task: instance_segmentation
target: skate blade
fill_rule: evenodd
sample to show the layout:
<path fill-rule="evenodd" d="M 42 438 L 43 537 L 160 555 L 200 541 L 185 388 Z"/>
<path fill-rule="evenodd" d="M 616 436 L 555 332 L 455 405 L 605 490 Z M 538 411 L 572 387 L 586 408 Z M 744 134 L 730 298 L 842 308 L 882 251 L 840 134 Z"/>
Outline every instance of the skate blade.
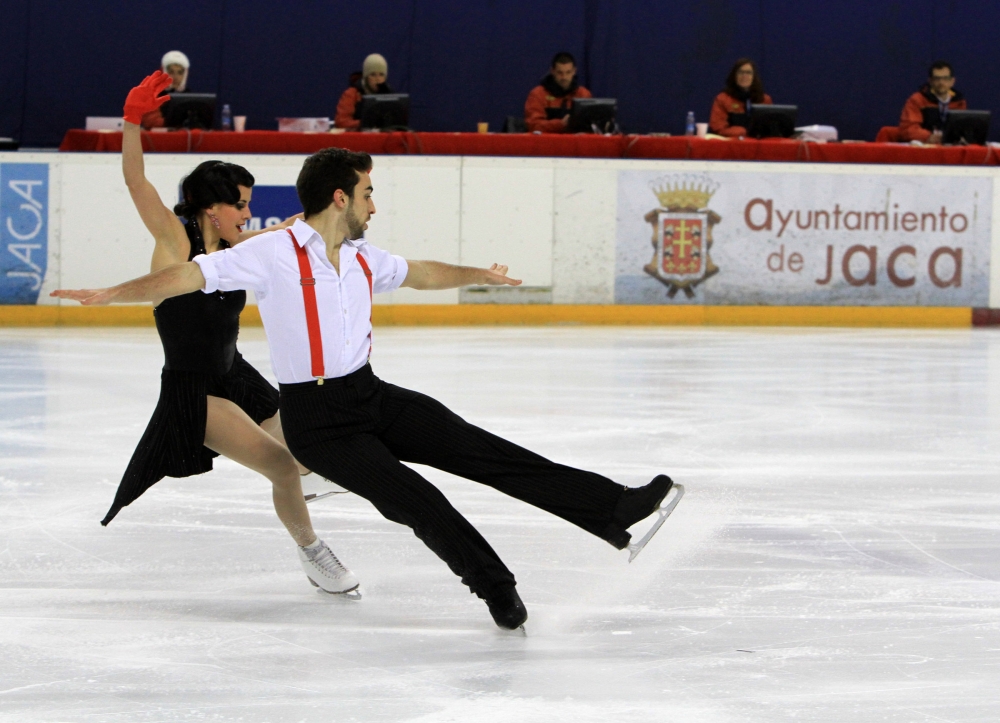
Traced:
<path fill-rule="evenodd" d="M 358 601 L 362 599 L 362 594 L 359 585 L 349 590 L 341 592 L 334 592 L 328 591 L 319 586 L 315 581 L 307 577 L 309 581 L 317 590 L 321 594 L 349 600 Z"/>
<path fill-rule="evenodd" d="M 628 545 L 629 554 L 629 564 L 633 561 L 663 524 L 675 508 L 683 496 L 685 491 L 683 485 L 679 484 L 674 484 L 670 492 L 672 496 L 667 504 L 661 504 L 661 506 L 656 512 L 658 518 L 644 536 L 637 542 Z M 677 494 L 673 494 L 675 490 Z"/>
<path fill-rule="evenodd" d="M 509 629 L 496 627 L 500 634 L 506 637 L 527 637 L 527 633 L 524 624 L 515 629 Z"/>
<path fill-rule="evenodd" d="M 304 499 L 307 504 L 319 500 L 332 496 L 332 495 L 345 494 L 349 491 L 345 490 L 338 490 L 320 494 L 310 494 L 304 495 Z"/>

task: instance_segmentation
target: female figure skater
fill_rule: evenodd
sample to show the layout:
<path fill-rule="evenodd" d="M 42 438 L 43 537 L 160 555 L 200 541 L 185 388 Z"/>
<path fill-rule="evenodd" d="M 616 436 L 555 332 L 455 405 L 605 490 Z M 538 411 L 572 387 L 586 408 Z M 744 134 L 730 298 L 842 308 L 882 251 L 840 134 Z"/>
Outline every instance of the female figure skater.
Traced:
<path fill-rule="evenodd" d="M 125 472 L 114 501 L 102 524 L 107 525 L 118 512 L 164 476 L 183 477 L 211 471 L 213 458 L 221 454 L 265 476 L 272 482 L 274 507 L 279 518 L 299 547 L 299 558 L 311 583 L 327 592 L 359 597 L 358 580 L 314 533 L 301 488 L 299 466 L 285 445 L 278 415 L 278 392 L 240 355 L 236 347 L 240 315 L 247 297 L 243 291 L 206 294 L 199 292 L 154 302 L 154 316 L 165 354 L 159 402 Z M 183 200 L 170 212 L 145 176 L 140 125 L 143 115 L 159 108 L 170 97 L 158 95 L 172 83 L 169 75 L 157 70 L 129 93 L 124 108 L 123 173 L 136 209 L 155 240 L 151 272 L 232 246 L 255 234 L 242 229 L 251 216 L 248 206 L 255 178 L 243 167 L 220 161 L 205 161 L 182 181 Z"/>

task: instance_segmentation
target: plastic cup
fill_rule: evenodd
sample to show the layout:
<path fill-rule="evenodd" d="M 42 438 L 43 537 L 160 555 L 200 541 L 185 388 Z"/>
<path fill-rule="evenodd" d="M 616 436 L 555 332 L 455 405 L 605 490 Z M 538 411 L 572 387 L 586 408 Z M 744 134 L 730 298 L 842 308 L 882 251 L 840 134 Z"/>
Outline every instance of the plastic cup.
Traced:
<path fill-rule="evenodd" d="M 488 122 L 477 122 L 477 129 L 478 133 L 485 134 L 489 132 L 489 126 Z"/>
<path fill-rule="evenodd" d="M 708 123 L 696 123 L 696 136 L 700 138 L 705 138 L 707 134 L 708 128 Z"/>
<path fill-rule="evenodd" d="M 246 125 L 246 120 L 247 116 L 236 116 L 233 118 L 234 124 L 234 128 L 235 132 L 244 132 Z"/>

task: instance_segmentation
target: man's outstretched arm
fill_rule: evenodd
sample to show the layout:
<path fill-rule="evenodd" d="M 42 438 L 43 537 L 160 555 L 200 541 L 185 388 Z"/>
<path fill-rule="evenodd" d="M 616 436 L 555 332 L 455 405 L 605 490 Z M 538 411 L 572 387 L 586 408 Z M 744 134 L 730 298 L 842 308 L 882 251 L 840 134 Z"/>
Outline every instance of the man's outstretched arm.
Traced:
<path fill-rule="evenodd" d="M 453 265 L 435 261 L 407 261 L 408 269 L 406 277 L 401 286 L 424 290 L 440 290 L 472 285 L 507 285 L 516 286 L 522 284 L 521 280 L 514 279 L 507 277 L 508 266 L 495 264 L 488 269 Z"/>
<path fill-rule="evenodd" d="M 164 299 L 204 289 L 206 281 L 198 264 L 192 261 L 168 266 L 155 272 L 107 289 L 59 290 L 53 291 L 50 296 L 60 298 L 76 300 L 85 305 L 105 305 L 115 303 L 131 303 L 149 301 L 158 302 Z"/>

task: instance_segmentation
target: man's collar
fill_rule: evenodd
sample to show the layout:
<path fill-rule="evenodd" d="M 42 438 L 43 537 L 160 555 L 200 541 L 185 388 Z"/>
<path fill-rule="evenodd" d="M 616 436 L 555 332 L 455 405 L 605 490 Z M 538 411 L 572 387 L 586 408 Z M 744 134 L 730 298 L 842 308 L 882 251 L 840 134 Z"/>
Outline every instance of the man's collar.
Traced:
<path fill-rule="evenodd" d="M 314 240 L 325 248 L 325 242 L 319 232 L 302 219 L 296 219 L 290 229 L 299 244 L 304 247 Z M 342 245 L 356 250 L 366 243 L 366 241 L 363 237 L 355 240 L 344 239 Z"/>
<path fill-rule="evenodd" d="M 315 236 L 322 244 L 322 238 L 318 231 L 317 231 L 305 221 L 301 219 L 296 219 L 290 229 L 300 244 L 304 246 L 310 242 Z"/>

